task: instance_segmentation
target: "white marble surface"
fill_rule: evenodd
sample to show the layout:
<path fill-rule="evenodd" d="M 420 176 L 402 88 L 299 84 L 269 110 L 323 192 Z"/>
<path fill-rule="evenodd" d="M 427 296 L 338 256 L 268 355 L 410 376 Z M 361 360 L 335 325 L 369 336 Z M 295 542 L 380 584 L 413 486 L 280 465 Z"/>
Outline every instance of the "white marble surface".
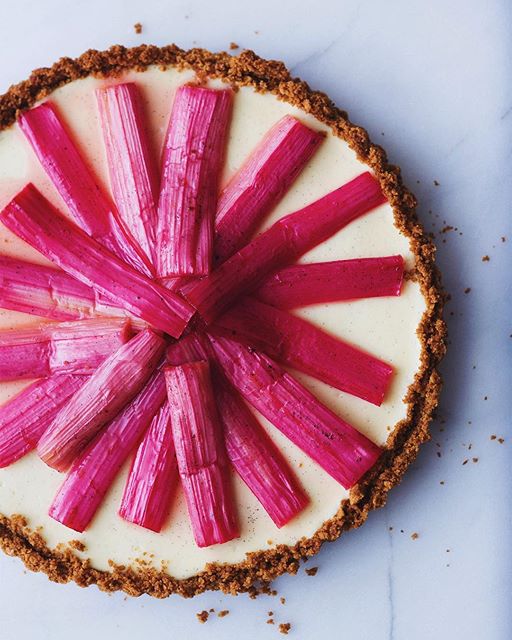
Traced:
<path fill-rule="evenodd" d="M 433 0 L 346 1 L 262 0 L 247 8 L 241 0 L 109 1 L 19 0 L 2 4 L 0 90 L 27 76 L 32 68 L 49 64 L 62 55 L 76 55 L 88 47 L 103 48 L 116 41 L 126 44 L 176 42 L 182 46 L 202 45 L 214 50 L 227 48 L 231 41 L 286 62 L 294 72 L 328 94 L 386 147 L 392 160 L 403 166 L 406 181 L 420 197 L 420 218 L 434 233 L 446 224 L 459 228 L 438 236 L 439 263 L 452 298 L 447 314 L 451 333 L 450 353 L 444 364 L 445 390 L 433 437 L 384 510 L 374 513 L 363 528 L 328 546 L 308 565 L 320 567 L 317 576 L 284 577 L 275 584 L 287 604 L 269 596 L 253 600 L 208 594 L 188 602 L 175 597 L 165 601 L 101 594 L 98 590 L 50 584 L 44 576 L 27 573 L 18 560 L 0 556 L 0 640 L 127 638 L 239 639 L 280 637 L 277 628 L 265 624 L 267 611 L 274 610 L 276 622 L 291 621 L 293 637 L 303 639 L 332 636 L 354 640 L 419 640 L 463 638 L 467 640 L 508 640 L 512 635 L 509 599 L 512 584 L 510 507 L 512 340 L 510 266 L 512 239 L 511 221 L 512 89 L 510 78 L 512 4 L 504 0 Z M 194 613 L 211 607 L 230 610 L 230 615 L 199 626 Z M 142 22 L 143 35 L 135 35 L 132 24 Z M 506 438 L 504 445 L 490 439 L 491 433 Z"/>

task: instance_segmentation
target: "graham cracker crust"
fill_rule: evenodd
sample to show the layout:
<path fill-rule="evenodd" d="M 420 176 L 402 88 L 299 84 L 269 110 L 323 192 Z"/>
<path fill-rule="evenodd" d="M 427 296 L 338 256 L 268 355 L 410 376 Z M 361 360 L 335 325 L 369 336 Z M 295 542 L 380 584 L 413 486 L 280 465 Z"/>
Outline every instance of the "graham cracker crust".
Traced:
<path fill-rule="evenodd" d="M 76 59 L 63 58 L 51 67 L 35 70 L 27 80 L 11 87 L 0 99 L 0 130 L 14 123 L 18 114 L 62 85 L 90 75 L 102 77 L 118 75 L 128 70 L 144 71 L 149 65 L 195 70 L 199 80 L 209 77 L 224 80 L 234 87 L 249 86 L 260 92 L 269 92 L 312 115 L 330 127 L 334 135 L 343 139 L 374 172 L 394 210 L 395 226 L 408 238 L 416 260 L 414 272 L 408 276 L 419 282 L 427 307 L 418 329 L 421 346 L 421 365 L 406 395 L 407 417 L 396 425 L 387 442 L 385 450 L 378 464 L 350 493 L 350 498 L 342 502 L 337 513 L 310 538 L 303 538 L 294 546 L 280 545 L 271 549 L 248 554 L 245 561 L 235 564 L 209 564 L 201 573 L 186 579 L 175 579 L 164 571 L 146 567 L 136 568 L 112 565 L 111 571 L 98 571 L 76 553 L 76 545 L 49 549 L 39 531 L 30 530 L 23 516 L 0 516 L 0 546 L 7 554 L 20 557 L 29 570 L 45 572 L 50 580 L 63 583 L 73 581 L 83 587 L 95 584 L 104 591 L 121 590 L 132 596 L 147 594 L 161 599 L 175 593 L 189 598 L 207 590 L 220 590 L 227 593 L 255 592 L 283 573 L 296 573 L 302 561 L 318 552 L 323 542 L 336 540 L 343 532 L 363 525 L 371 510 L 384 505 L 390 489 L 399 484 L 405 471 L 417 456 L 419 446 L 429 439 L 429 425 L 440 394 L 441 380 L 436 368 L 446 350 L 446 327 L 442 317 L 444 298 L 439 273 L 434 263 L 435 247 L 421 226 L 415 213 L 416 199 L 403 184 L 399 168 L 388 163 L 385 150 L 371 142 L 365 129 L 350 122 L 346 113 L 336 107 L 324 93 L 312 90 L 305 82 L 292 77 L 282 62 L 261 59 L 252 51 L 244 51 L 236 56 L 199 49 L 183 50 L 174 45 L 162 47 L 143 45 L 130 49 L 115 45 L 107 51 L 88 51 Z"/>

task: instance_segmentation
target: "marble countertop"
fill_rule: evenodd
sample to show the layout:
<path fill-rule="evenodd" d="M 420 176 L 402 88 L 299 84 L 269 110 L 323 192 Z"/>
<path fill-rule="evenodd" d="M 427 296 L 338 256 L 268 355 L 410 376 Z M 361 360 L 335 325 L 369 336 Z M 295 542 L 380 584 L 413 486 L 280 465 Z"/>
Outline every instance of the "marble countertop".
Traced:
<path fill-rule="evenodd" d="M 350 1 L 262 0 L 249 6 L 233 0 L 218 0 L 211 4 L 197 0 L 113 0 L 109 1 L 17 0 L 2 6 L 0 92 L 38 66 L 48 65 L 62 55 L 77 55 L 89 47 L 104 48 L 115 42 L 131 45 L 142 42 L 226 49 L 232 40 L 265 56 L 284 60 L 294 73 L 325 92 L 385 146 L 392 161 L 402 166 L 405 180 L 420 198 L 419 214 L 424 226 L 435 234 L 445 285 L 452 297 L 447 309 L 451 345 L 442 369 L 446 384 L 432 438 L 384 509 L 373 513 L 363 528 L 326 547 L 308 564 L 319 568 L 316 576 L 286 576 L 275 582 L 279 597 L 246 598 L 207 594 L 188 602 L 176 597 L 163 601 L 102 594 L 97 590 L 51 584 L 44 575 L 30 574 L 18 560 L 0 555 L 0 636 L 2 640 L 137 638 L 231 639 L 280 637 L 277 627 L 265 624 L 269 610 L 277 622 L 291 622 L 293 639 L 337 637 L 353 640 L 419 640 L 463 638 L 467 640 L 508 640 L 512 635 L 509 599 L 512 585 L 511 456 L 512 323 L 511 318 L 512 86 L 510 79 L 512 4 L 495 0 L 432 0 Z M 210 608 L 231 610 L 229 616 L 199 625 L 194 613 Z M 144 33 L 136 35 L 132 25 L 141 21 Z"/>

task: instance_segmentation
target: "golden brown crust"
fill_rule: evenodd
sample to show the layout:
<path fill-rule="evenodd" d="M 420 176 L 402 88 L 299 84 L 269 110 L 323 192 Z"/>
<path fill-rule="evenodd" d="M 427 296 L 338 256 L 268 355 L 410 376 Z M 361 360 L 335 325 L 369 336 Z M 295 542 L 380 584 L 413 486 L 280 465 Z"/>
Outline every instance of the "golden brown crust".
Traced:
<path fill-rule="evenodd" d="M 311 90 L 305 82 L 292 78 L 282 62 L 262 60 L 251 51 L 244 51 L 237 56 L 221 53 L 214 54 L 202 49 L 184 51 L 173 45 L 161 48 L 143 45 L 132 49 L 116 46 L 104 52 L 88 51 L 77 59 L 63 58 L 52 67 L 34 71 L 28 80 L 12 87 L 0 99 L 0 129 L 13 123 L 19 111 L 29 108 L 37 101 L 64 84 L 89 75 L 106 76 L 117 75 L 129 69 L 144 70 L 151 64 L 193 69 L 200 78 L 209 77 L 222 79 L 237 87 L 245 85 L 262 92 L 269 92 L 311 114 L 332 128 L 333 133 L 346 141 L 362 161 L 372 168 L 394 209 L 396 225 L 409 239 L 417 261 L 413 278 L 419 282 L 427 307 L 418 331 L 422 346 L 421 366 L 407 394 L 408 416 L 396 426 L 388 440 L 385 452 L 378 464 L 350 493 L 350 499 L 343 501 L 336 515 L 324 523 L 312 538 L 303 538 L 293 547 L 280 545 L 272 549 L 249 554 L 244 562 L 231 565 L 208 565 L 202 573 L 186 579 L 177 580 L 163 571 L 145 567 L 136 569 L 113 565 L 111 572 L 95 570 L 70 547 L 49 549 L 41 535 L 30 530 L 22 516 L 0 516 L 0 546 L 6 553 L 20 557 L 29 569 L 46 573 L 51 580 L 61 582 L 74 581 L 81 586 L 96 584 L 104 591 L 122 590 L 131 595 L 149 594 L 156 597 L 166 597 L 174 593 L 189 597 L 207 590 L 220 590 L 231 593 L 254 592 L 255 586 L 264 585 L 285 572 L 296 573 L 302 560 L 316 553 L 324 542 L 336 539 L 345 531 L 360 526 L 366 519 L 370 510 L 385 505 L 388 491 L 400 482 L 406 469 L 416 457 L 420 444 L 429 438 L 429 423 L 438 402 L 441 384 L 436 368 L 446 349 L 446 328 L 441 315 L 444 300 L 439 273 L 434 263 L 435 247 L 418 222 L 415 211 L 416 201 L 411 192 L 403 186 L 399 168 L 388 164 L 384 150 L 371 142 L 365 129 L 350 123 L 346 113 L 338 109 L 325 94 Z"/>

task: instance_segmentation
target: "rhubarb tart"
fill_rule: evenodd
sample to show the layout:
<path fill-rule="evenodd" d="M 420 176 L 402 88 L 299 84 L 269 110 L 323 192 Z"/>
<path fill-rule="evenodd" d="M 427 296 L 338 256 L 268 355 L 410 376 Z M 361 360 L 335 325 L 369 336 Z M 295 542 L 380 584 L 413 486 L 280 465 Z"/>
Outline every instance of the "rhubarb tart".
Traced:
<path fill-rule="evenodd" d="M 384 153 L 325 96 L 292 77 L 280 62 L 262 60 L 248 50 L 239 56 L 145 46 L 88 52 L 76 60 L 64 59 L 10 89 L 0 101 L 0 547 L 53 580 L 160 597 L 175 593 L 190 596 L 211 588 L 236 593 L 254 589 L 285 572 L 292 573 L 325 542 L 364 522 L 371 509 L 382 506 L 425 440 L 441 386 L 436 369 L 445 347 L 441 292 L 432 244 L 415 217 L 415 200 Z"/>

